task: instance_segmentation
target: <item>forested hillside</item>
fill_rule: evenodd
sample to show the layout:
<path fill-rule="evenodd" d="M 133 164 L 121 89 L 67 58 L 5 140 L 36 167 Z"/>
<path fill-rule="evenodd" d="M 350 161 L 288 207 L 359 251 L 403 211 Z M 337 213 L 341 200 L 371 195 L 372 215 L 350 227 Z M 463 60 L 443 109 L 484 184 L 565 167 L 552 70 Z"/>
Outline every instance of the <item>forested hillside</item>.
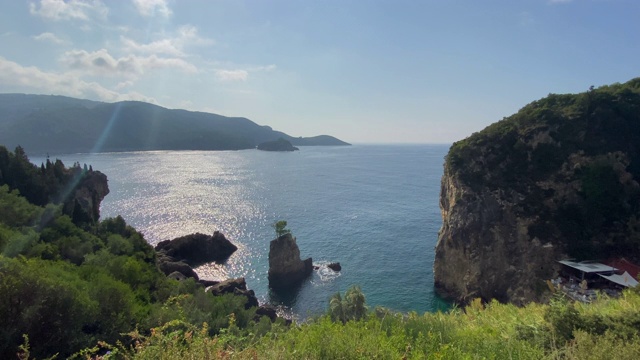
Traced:
<path fill-rule="evenodd" d="M 293 137 L 267 126 L 260 126 L 248 119 L 240 117 L 228 117 L 215 114 L 163 108 L 149 103 L 129 101 L 113 103 L 104 103 L 58 96 L 14 94 L 0 94 L 0 143 L 10 148 L 20 145 L 32 154 L 90 152 L 162 150 L 235 150 L 255 148 L 259 143 L 283 138 L 295 145 L 349 145 L 342 141 L 327 135 L 311 137 Z"/>
<path fill-rule="evenodd" d="M 83 349 L 98 345 L 99 341 L 130 344 L 131 338 L 123 335 L 139 328 L 142 334 L 149 334 L 149 329 L 168 323 L 202 325 L 203 321 L 209 324 L 208 335 L 215 335 L 230 325 L 228 315 L 234 314 L 235 325 L 246 329 L 258 326 L 269 329 L 272 323 L 269 319 L 254 321 L 255 308 L 245 308 L 246 297 L 230 295 L 213 296 L 191 278 L 180 282 L 168 279 L 157 267 L 155 250 L 146 242 L 143 236 L 119 217 L 101 220 L 79 215 L 78 207 L 65 206 L 80 187 L 96 185 L 86 181 L 103 174 L 78 164 L 68 169 L 58 160 L 37 166 L 31 164 L 21 148 L 12 153 L 0 145 L 0 320 L 0 359 L 15 359 L 21 345 L 28 339 L 32 356 L 43 358 L 57 353 L 62 359 Z"/>

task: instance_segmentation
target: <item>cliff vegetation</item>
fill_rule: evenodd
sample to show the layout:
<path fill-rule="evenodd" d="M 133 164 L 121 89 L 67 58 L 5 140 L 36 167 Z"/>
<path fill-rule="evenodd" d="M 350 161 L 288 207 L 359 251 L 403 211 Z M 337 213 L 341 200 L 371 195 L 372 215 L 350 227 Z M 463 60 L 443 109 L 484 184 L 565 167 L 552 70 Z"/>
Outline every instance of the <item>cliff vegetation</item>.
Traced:
<path fill-rule="evenodd" d="M 437 285 L 443 295 L 462 302 L 477 296 L 521 303 L 545 298 L 543 280 L 553 277 L 557 270 L 557 260 L 569 257 L 581 260 L 605 260 L 611 257 L 625 257 L 638 263 L 640 256 L 640 77 L 626 83 L 592 88 L 581 94 L 550 95 L 527 105 L 517 113 L 489 126 L 485 129 L 453 144 L 446 158 L 441 194 L 443 223 L 436 252 L 435 276 Z"/>

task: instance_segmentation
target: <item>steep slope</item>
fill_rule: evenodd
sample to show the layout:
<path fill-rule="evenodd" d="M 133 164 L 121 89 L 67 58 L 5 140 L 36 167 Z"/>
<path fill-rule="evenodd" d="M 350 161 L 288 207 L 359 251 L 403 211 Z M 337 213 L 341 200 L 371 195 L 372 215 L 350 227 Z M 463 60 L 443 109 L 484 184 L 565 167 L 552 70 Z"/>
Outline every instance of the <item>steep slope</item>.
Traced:
<path fill-rule="evenodd" d="M 10 148 L 20 145 L 34 153 L 96 152 L 150 150 L 233 150 L 254 148 L 259 143 L 275 140 L 281 137 L 299 145 L 349 145 L 335 138 L 326 136 L 308 138 L 295 138 L 266 126 L 260 126 L 245 118 L 228 117 L 207 113 L 168 109 L 148 103 L 130 101 L 114 103 L 103 103 L 57 96 L 10 94 L 0 94 L 0 143 Z"/>
<path fill-rule="evenodd" d="M 527 105 L 516 114 L 492 125 L 468 138 L 453 144 L 446 159 L 440 199 L 443 221 L 436 250 L 434 273 L 436 287 L 441 295 L 463 303 L 475 297 L 520 303 L 543 299 L 546 287 L 544 280 L 553 277 L 558 269 L 556 261 L 566 257 L 574 257 L 579 260 L 600 259 L 620 255 L 637 260 L 640 256 L 640 105 L 640 77 L 626 83 L 606 86 L 576 95 L 552 95 Z"/>

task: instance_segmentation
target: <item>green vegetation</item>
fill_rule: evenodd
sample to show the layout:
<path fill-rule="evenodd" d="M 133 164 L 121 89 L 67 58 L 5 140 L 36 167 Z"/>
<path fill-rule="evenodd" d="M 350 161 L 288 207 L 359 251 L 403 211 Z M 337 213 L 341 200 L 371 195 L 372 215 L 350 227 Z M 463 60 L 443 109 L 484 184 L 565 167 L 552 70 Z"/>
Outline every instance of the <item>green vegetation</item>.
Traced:
<path fill-rule="evenodd" d="M 155 252 L 138 232 L 118 217 L 93 223 L 77 221 L 62 212 L 62 204 L 41 206 L 32 203 L 12 186 L 4 184 L 0 186 L 0 337 L 0 359 L 57 357 L 129 359 L 393 359 L 599 359 L 603 358 L 636 359 L 640 353 L 640 293 L 627 291 L 618 299 L 602 298 L 590 305 L 572 303 L 557 297 L 549 305 L 531 304 L 522 308 L 493 302 L 483 305 L 478 299 L 464 309 L 455 309 L 447 313 L 403 314 L 380 308 L 368 311 L 363 293 L 355 286 L 331 298 L 327 314 L 310 319 L 304 323 L 287 326 L 281 319 L 272 323 L 267 317 L 255 318 L 255 308 L 245 309 L 246 298 L 232 295 L 213 296 L 191 279 L 180 282 L 169 279 L 157 270 Z M 607 171 L 597 168 L 585 175 L 591 181 L 609 181 Z M 286 233 L 286 221 L 278 221 L 273 228 Z M 602 199 L 596 187 L 589 194 L 597 203 Z"/>
<path fill-rule="evenodd" d="M 279 237 L 283 235 L 291 233 L 290 232 L 290 230 L 286 228 L 287 224 L 287 221 L 283 220 L 279 220 L 281 221 L 276 221 L 272 226 L 276 232 L 276 236 Z"/>
<path fill-rule="evenodd" d="M 529 104 L 513 115 L 489 126 L 483 130 L 453 144 L 446 159 L 447 173 L 455 176 L 476 192 L 486 191 L 508 194 L 510 198 L 524 197 L 515 208 L 517 215 L 535 220 L 529 227 L 529 237 L 562 245 L 568 255 L 581 259 L 598 259 L 613 256 L 625 256 L 640 260 L 640 233 L 635 224 L 640 215 L 640 146 L 640 77 L 624 83 L 590 89 L 585 93 L 561 95 L 553 94 Z"/>
<path fill-rule="evenodd" d="M 229 326 L 229 315 L 233 314 L 236 326 L 247 332 L 259 325 L 265 330 L 272 325 L 254 322 L 255 308 L 245 309 L 246 297 L 230 295 L 213 296 L 191 278 L 180 282 L 169 279 L 157 269 L 155 251 L 136 230 L 129 226 L 119 217 L 93 222 L 67 215 L 63 212 L 64 197 L 60 197 L 60 189 L 71 189 L 79 184 L 78 178 L 88 171 L 77 165 L 69 170 L 59 161 L 38 167 L 31 164 L 20 148 L 13 154 L 0 146 L 0 317 L 0 359 L 14 359 L 26 335 L 30 342 L 30 355 L 40 359 L 56 354 L 63 358 L 102 342 L 129 345 L 132 339 L 121 335 L 139 328 L 141 334 L 149 335 L 152 328 L 176 321 L 193 326 L 209 324 L 208 335 L 212 336 L 220 333 Z M 36 203 L 44 199 L 50 200 L 44 207 Z M 47 180 L 58 185 L 47 186 Z M 33 197 L 22 196 L 23 191 Z"/>
<path fill-rule="evenodd" d="M 339 321 L 328 314 L 291 327 L 273 326 L 269 331 L 242 334 L 233 317 L 229 318 L 230 326 L 215 337 L 208 336 L 208 326 L 198 327 L 170 324 L 155 329 L 150 336 L 131 334 L 139 343 L 136 347 L 116 347 L 112 349 L 114 356 L 135 359 L 202 359 L 213 358 L 238 359 L 542 359 L 637 359 L 640 352 L 640 294 L 627 291 L 620 299 L 603 298 L 592 304 L 573 304 L 562 298 L 555 298 L 549 305 L 531 304 L 523 308 L 495 302 L 483 305 L 478 299 L 464 309 L 455 309 L 447 313 L 401 314 L 379 308 L 357 320 Z"/>

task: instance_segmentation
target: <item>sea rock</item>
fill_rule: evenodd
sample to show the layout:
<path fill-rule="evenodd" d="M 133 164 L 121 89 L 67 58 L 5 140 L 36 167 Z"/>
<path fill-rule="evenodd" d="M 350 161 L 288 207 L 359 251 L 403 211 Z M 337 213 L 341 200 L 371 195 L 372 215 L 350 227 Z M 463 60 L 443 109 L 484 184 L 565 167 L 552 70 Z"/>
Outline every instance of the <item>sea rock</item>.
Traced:
<path fill-rule="evenodd" d="M 166 240 L 158 243 L 155 249 L 159 253 L 163 253 L 177 261 L 183 261 L 192 266 L 215 261 L 222 261 L 228 258 L 231 254 L 237 250 L 237 247 L 230 242 L 221 232 L 215 231 L 213 236 L 197 233 L 176 238 L 172 240 Z"/>
<path fill-rule="evenodd" d="M 337 272 L 342 270 L 341 266 L 339 262 L 335 262 L 327 265 L 328 268 Z"/>
<path fill-rule="evenodd" d="M 230 279 L 222 281 L 215 285 L 208 288 L 207 287 L 207 291 L 212 293 L 214 295 L 221 295 L 231 293 L 233 293 L 235 289 L 247 290 L 245 278 L 241 277 L 240 278 Z"/>
<path fill-rule="evenodd" d="M 264 316 L 268 317 L 271 321 L 271 322 L 275 322 L 277 318 L 277 313 L 276 308 L 270 305 L 266 304 L 266 305 L 259 306 L 256 310 L 256 321 L 259 321 L 259 318 Z"/>
<path fill-rule="evenodd" d="M 221 282 L 213 286 L 207 288 L 206 291 L 211 293 L 215 296 L 219 296 L 225 294 L 233 294 L 237 296 L 242 296 L 246 298 L 245 309 L 248 309 L 252 307 L 258 307 L 259 305 L 257 298 L 254 291 L 247 289 L 245 278 L 241 277 L 234 279 L 229 279 Z"/>
<path fill-rule="evenodd" d="M 295 239 L 290 233 L 281 236 L 275 239 L 270 242 L 268 279 L 270 287 L 275 290 L 290 288 L 299 284 L 311 274 L 313 270 L 312 257 L 302 261 L 300 257 L 300 252 Z"/>
<path fill-rule="evenodd" d="M 174 261 L 172 258 L 164 256 L 158 256 L 157 261 L 158 268 L 166 275 L 170 275 L 175 272 L 179 273 L 186 277 L 190 277 L 195 279 L 196 281 L 200 280 L 197 274 L 187 263 L 180 261 Z"/>
<path fill-rule="evenodd" d="M 205 279 L 201 279 L 197 281 L 205 287 L 215 286 L 216 285 L 220 283 L 220 281 L 208 280 Z"/>
<path fill-rule="evenodd" d="M 282 138 L 274 141 L 262 142 L 257 147 L 258 150 L 269 151 L 281 151 L 290 152 L 294 151 L 299 150 L 298 148 L 293 146 L 290 142 Z"/>

